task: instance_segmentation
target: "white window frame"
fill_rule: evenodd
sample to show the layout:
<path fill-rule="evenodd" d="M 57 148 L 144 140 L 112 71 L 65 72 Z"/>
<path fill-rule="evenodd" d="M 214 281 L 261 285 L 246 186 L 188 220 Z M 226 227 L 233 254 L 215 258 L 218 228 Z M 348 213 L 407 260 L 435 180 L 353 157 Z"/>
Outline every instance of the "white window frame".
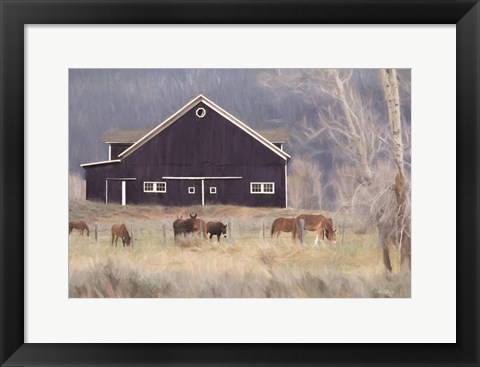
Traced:
<path fill-rule="evenodd" d="M 196 112 L 195 112 L 197 117 L 200 118 L 204 118 L 206 115 L 206 109 L 202 107 L 198 107 L 200 108 L 197 108 Z"/>
<path fill-rule="evenodd" d="M 209 189 L 210 194 L 217 194 L 217 187 L 211 186 Z"/>
<path fill-rule="evenodd" d="M 167 183 L 163 181 L 164 182 L 145 181 L 143 183 L 143 189 L 144 193 L 166 193 L 167 187 Z M 146 184 L 153 184 L 153 190 L 146 190 Z M 164 185 L 164 189 L 163 190 L 160 188 L 162 184 Z"/>
<path fill-rule="evenodd" d="M 250 185 L 250 194 L 275 194 L 275 183 L 273 182 L 251 182 Z M 253 187 L 254 183 L 256 185 L 260 185 L 260 190 L 262 191 L 256 192 L 253 191 Z M 272 191 L 265 191 L 265 185 L 272 185 Z"/>
<path fill-rule="evenodd" d="M 195 194 L 195 187 L 188 187 L 188 194 Z M 194 190 L 191 190 L 192 189 Z"/>

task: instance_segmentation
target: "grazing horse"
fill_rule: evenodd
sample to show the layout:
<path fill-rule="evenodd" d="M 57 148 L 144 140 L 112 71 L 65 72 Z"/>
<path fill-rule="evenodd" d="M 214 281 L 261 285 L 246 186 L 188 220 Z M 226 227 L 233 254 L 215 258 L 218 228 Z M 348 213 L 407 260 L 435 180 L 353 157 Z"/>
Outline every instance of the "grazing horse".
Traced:
<path fill-rule="evenodd" d="M 210 233 L 210 239 L 212 239 L 213 235 L 217 236 L 218 243 L 222 234 L 223 234 L 226 239 L 226 235 L 227 225 L 225 225 L 221 222 L 217 221 L 213 222 L 214 221 L 211 221 L 207 223 L 207 232 Z"/>
<path fill-rule="evenodd" d="M 84 232 L 86 229 L 87 235 L 88 237 L 89 235 L 89 228 L 85 221 L 81 220 L 77 221 L 70 221 L 69 224 L 69 234 L 71 233 L 73 229 L 76 229 L 80 231 L 81 235 L 82 237 Z"/>
<path fill-rule="evenodd" d="M 183 220 L 179 218 L 176 219 L 173 223 L 174 236 L 175 238 L 179 235 L 182 234 L 187 235 L 185 234 L 191 233 L 195 231 L 195 223 L 197 215 L 197 214 L 194 215 L 190 214 L 190 218 Z"/>
<path fill-rule="evenodd" d="M 194 228 L 194 232 L 198 234 L 201 237 L 203 234 L 203 238 L 207 239 L 207 224 L 202 220 L 197 218 L 195 219 Z M 200 232 L 201 229 L 201 234 Z"/>
<path fill-rule="evenodd" d="M 314 245 L 317 246 L 319 237 L 321 236 L 322 245 L 324 245 L 323 241 L 325 237 L 331 242 L 336 243 L 336 232 L 337 230 L 333 228 L 333 222 L 331 218 L 327 218 L 322 215 L 307 214 L 303 214 L 295 217 L 295 224 L 293 230 L 293 238 L 294 242 L 299 237 L 300 229 L 300 220 L 303 219 L 304 221 L 304 229 L 310 231 L 316 231 L 317 234 Z"/>
<path fill-rule="evenodd" d="M 279 237 L 282 231 L 283 232 L 292 232 L 295 222 L 295 218 L 287 218 L 281 217 L 275 219 L 272 224 L 271 233 L 271 237 L 275 237 L 273 236 Z"/>
<path fill-rule="evenodd" d="M 115 239 L 115 247 L 117 247 L 117 242 L 119 237 L 120 238 L 122 239 L 123 246 L 130 246 L 131 241 L 131 237 L 124 223 L 120 224 L 114 224 L 111 229 L 112 237 L 112 247 Z"/>

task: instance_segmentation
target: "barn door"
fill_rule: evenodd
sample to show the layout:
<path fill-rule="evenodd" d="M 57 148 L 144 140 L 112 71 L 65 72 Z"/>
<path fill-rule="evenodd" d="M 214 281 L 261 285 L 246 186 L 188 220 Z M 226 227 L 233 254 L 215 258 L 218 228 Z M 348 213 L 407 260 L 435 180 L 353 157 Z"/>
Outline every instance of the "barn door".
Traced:
<path fill-rule="evenodd" d="M 125 206 L 127 202 L 127 180 L 117 180 L 107 179 L 106 182 L 106 195 L 105 202 L 110 203 L 119 204 Z"/>
<path fill-rule="evenodd" d="M 202 205 L 202 184 L 203 180 L 198 179 L 200 180 L 186 180 L 186 197 L 187 205 Z"/>
<path fill-rule="evenodd" d="M 209 179 L 211 180 L 205 180 L 204 187 L 204 203 L 208 205 L 209 204 L 218 204 L 219 202 L 219 194 L 222 190 L 221 189 L 222 180 L 213 180 Z"/>
<path fill-rule="evenodd" d="M 113 180 L 107 180 L 106 185 L 106 203 L 111 204 L 121 204 L 122 190 L 121 185 L 121 181 Z"/>

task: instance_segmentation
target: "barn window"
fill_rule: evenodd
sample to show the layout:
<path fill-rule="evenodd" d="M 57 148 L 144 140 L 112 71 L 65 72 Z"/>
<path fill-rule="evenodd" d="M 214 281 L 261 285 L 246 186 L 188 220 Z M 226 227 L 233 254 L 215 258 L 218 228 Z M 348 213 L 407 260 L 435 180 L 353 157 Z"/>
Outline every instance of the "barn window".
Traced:
<path fill-rule="evenodd" d="M 144 192 L 151 193 L 166 193 L 166 182 L 144 182 Z"/>
<path fill-rule="evenodd" d="M 269 193 L 273 193 L 274 191 L 274 184 L 272 183 L 265 183 L 263 186 L 264 192 Z"/>
<path fill-rule="evenodd" d="M 217 194 L 217 188 L 215 187 L 210 187 L 210 194 Z"/>
<path fill-rule="evenodd" d="M 146 192 L 150 192 L 154 191 L 154 183 L 152 182 L 144 182 L 144 191 Z"/>
<path fill-rule="evenodd" d="M 157 182 L 156 184 L 156 188 L 157 192 L 165 193 L 166 191 L 166 182 Z"/>
<path fill-rule="evenodd" d="M 262 189 L 262 184 L 258 183 L 251 183 L 251 193 L 261 193 Z"/>
<path fill-rule="evenodd" d="M 206 115 L 206 111 L 205 108 L 201 107 L 196 110 L 196 116 L 200 118 L 202 118 Z"/>
<path fill-rule="evenodd" d="M 274 183 L 272 182 L 251 182 L 250 185 L 250 193 L 253 194 L 274 194 Z"/>
<path fill-rule="evenodd" d="M 188 193 L 191 194 L 195 194 L 195 187 L 188 187 Z"/>

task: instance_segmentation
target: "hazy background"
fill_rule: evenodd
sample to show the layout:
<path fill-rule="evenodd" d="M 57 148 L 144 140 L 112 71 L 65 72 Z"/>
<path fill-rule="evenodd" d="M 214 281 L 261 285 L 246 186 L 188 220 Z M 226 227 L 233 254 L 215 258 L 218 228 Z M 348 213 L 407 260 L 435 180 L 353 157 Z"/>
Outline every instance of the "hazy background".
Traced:
<path fill-rule="evenodd" d="M 290 128 L 290 138 L 284 149 L 293 157 L 289 165 L 289 180 L 308 183 L 319 196 L 311 198 L 297 197 L 298 207 L 317 207 L 334 208 L 339 205 L 337 198 L 339 194 L 335 187 L 338 176 L 355 167 L 355 158 L 348 155 L 348 146 L 352 143 L 340 133 L 323 134 L 324 129 L 336 123 L 343 124 L 344 115 L 324 70 L 314 69 L 71 69 L 69 73 L 69 168 L 71 173 L 84 175 L 80 164 L 108 159 L 108 149 L 101 139 L 102 132 L 115 129 L 134 130 L 153 128 L 199 94 L 204 95 L 254 129 L 265 129 L 285 127 Z M 365 140 L 373 142 L 369 154 L 372 166 L 391 161 L 391 152 L 389 148 L 388 112 L 377 69 L 355 69 L 351 70 L 339 70 L 352 103 L 352 107 L 364 122 L 370 136 Z M 410 156 L 410 70 L 398 70 L 406 163 L 409 168 Z M 298 185 L 298 192 L 306 190 Z M 295 200 L 295 193 L 288 193 L 293 196 L 291 200 Z"/>

